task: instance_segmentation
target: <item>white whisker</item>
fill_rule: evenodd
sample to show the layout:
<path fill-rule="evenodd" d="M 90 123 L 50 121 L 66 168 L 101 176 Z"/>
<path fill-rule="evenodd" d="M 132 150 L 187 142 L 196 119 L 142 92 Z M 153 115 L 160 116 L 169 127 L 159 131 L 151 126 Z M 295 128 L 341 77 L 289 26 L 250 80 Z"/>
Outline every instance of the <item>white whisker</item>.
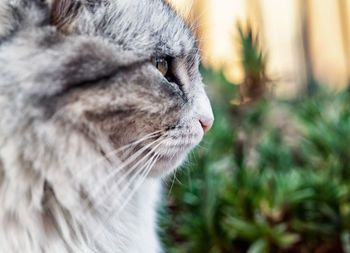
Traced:
<path fill-rule="evenodd" d="M 145 146 L 139 150 L 116 168 L 107 176 L 105 178 L 101 183 L 99 183 L 91 195 L 93 198 L 98 194 L 101 189 L 107 185 L 109 181 L 113 179 L 120 171 L 133 162 L 144 152 L 150 147 L 161 140 L 158 139 L 154 141 Z M 147 158 L 148 154 L 139 160 L 132 168 L 131 168 L 125 173 L 121 179 L 122 180 L 126 178 L 137 166 L 139 164 Z M 120 180 L 118 180 L 116 184 L 117 185 Z M 161 144 L 157 144 L 157 148 L 159 145 Z"/>
<path fill-rule="evenodd" d="M 128 184 L 123 187 L 122 191 L 118 194 L 119 196 L 117 204 L 125 192 L 129 189 L 130 185 L 133 185 L 136 181 L 135 186 L 124 201 L 120 208 L 118 210 L 116 214 L 111 214 L 117 216 L 118 216 L 125 207 L 136 192 L 145 180 L 147 176 L 158 159 L 160 155 L 161 154 L 155 153 L 148 162 L 145 163 L 141 168 L 133 177 Z M 100 228 L 93 236 L 92 238 L 96 238 L 99 234 L 101 232 Z M 105 220 L 106 223 L 111 217 L 111 215 L 109 215 Z M 155 148 L 149 153 L 154 153 L 156 148 Z M 140 175 L 140 178 L 137 180 L 134 179 Z M 114 209 L 115 204 L 112 204 L 112 209 Z M 116 202 L 115 200 L 114 203 Z"/>
<path fill-rule="evenodd" d="M 104 162 L 109 158 L 116 155 L 117 154 L 122 151 L 123 151 L 132 146 L 135 146 L 139 144 L 144 141 L 145 141 L 154 137 L 162 131 L 159 130 L 146 135 L 141 138 L 123 146 L 104 155 L 105 156 L 99 159 L 95 162 L 89 165 L 84 168 L 80 169 L 76 176 L 77 176 L 78 179 L 81 175 L 82 174 L 87 172 L 87 171 Z"/>
<path fill-rule="evenodd" d="M 140 179 L 136 185 L 131 192 L 128 197 L 124 202 L 120 208 L 117 213 L 117 215 L 119 215 L 121 211 L 122 211 L 129 201 L 133 196 L 145 180 L 147 176 L 151 170 L 154 165 L 157 161 L 160 156 L 160 154 L 155 154 L 150 161 L 153 159 L 153 163 L 152 161 L 150 165 L 149 165 L 141 176 Z"/>

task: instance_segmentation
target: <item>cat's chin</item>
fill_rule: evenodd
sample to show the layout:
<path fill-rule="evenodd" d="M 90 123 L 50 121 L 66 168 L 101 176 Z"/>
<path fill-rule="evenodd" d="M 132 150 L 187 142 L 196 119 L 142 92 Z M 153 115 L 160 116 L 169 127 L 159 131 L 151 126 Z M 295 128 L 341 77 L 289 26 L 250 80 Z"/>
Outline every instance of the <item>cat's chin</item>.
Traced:
<path fill-rule="evenodd" d="M 152 169 L 149 174 L 150 177 L 161 177 L 166 176 L 170 174 L 177 168 L 181 166 L 186 159 L 189 153 L 192 149 L 194 147 L 201 141 L 199 139 L 196 143 L 189 146 L 188 145 L 186 149 L 183 149 L 173 153 L 172 155 L 166 155 L 160 156 L 156 163 L 154 165 Z"/>
<path fill-rule="evenodd" d="M 164 147 L 163 152 L 159 152 L 160 156 L 157 160 L 149 174 L 150 177 L 159 177 L 166 176 L 172 173 L 176 168 L 180 167 L 187 157 L 189 153 L 195 146 L 199 144 L 203 137 L 203 132 L 202 128 L 199 124 L 191 127 L 192 131 L 188 134 L 183 134 L 175 133 L 175 136 L 177 137 L 182 134 L 182 138 L 179 138 L 181 145 L 176 142 L 170 143 L 177 148 L 172 148 L 168 149 L 166 145 Z M 177 140 L 177 138 L 173 139 Z"/>
<path fill-rule="evenodd" d="M 182 152 L 171 157 L 164 156 L 160 157 L 152 169 L 149 175 L 151 177 L 161 177 L 169 175 L 171 173 L 177 168 L 182 165 L 182 164 L 185 160 L 189 152 L 189 151 L 185 152 Z"/>

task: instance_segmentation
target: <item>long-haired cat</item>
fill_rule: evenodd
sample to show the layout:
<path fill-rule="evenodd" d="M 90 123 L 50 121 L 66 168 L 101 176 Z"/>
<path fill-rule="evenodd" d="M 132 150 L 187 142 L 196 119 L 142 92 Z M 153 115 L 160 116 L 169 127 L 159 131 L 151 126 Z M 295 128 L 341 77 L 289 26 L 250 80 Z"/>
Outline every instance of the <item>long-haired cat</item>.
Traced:
<path fill-rule="evenodd" d="M 13 253 L 118 252 L 125 253 L 138 252 L 153 253 L 162 251 L 156 235 L 156 222 L 155 207 L 160 190 L 160 178 L 178 167 L 192 148 L 199 143 L 203 135 L 212 126 L 213 116 L 200 76 L 198 48 L 190 30 L 183 21 L 163 0 L 1 0 L 0 5 L 0 253 Z"/>

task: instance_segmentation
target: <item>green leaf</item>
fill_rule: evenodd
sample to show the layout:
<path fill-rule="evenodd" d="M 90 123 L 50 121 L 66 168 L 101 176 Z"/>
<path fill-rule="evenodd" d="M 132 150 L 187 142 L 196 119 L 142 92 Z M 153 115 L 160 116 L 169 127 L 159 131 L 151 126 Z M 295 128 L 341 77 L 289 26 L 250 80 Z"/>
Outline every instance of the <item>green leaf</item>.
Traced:
<path fill-rule="evenodd" d="M 256 241 L 249 247 L 247 253 L 267 253 L 268 251 L 268 244 L 265 239 L 260 239 Z"/>

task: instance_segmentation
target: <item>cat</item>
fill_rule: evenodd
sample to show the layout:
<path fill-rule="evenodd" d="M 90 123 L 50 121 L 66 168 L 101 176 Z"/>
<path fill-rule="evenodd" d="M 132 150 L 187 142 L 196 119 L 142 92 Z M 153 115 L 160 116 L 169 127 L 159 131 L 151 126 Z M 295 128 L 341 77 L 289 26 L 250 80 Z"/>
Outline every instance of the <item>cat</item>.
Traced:
<path fill-rule="evenodd" d="M 200 142 L 205 132 L 211 128 L 214 118 L 199 71 L 200 56 L 198 46 L 190 28 L 168 4 L 161 0 L 1 0 L 0 5 L 0 229 L 0 253 L 46 253 L 85 252 L 158 253 L 163 251 L 157 236 L 156 215 L 155 209 L 161 190 L 160 182 L 162 178 L 175 170 L 183 162 L 190 150 Z"/>

